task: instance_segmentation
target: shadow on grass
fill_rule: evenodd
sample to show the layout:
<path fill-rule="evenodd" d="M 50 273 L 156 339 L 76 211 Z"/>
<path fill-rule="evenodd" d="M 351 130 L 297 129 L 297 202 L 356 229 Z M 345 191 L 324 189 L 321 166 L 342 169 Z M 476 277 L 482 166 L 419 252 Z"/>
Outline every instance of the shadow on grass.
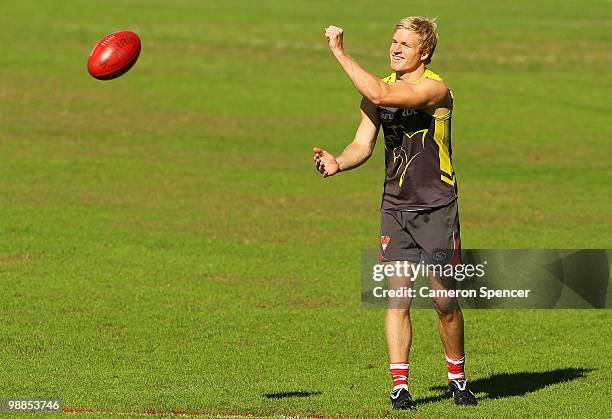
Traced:
<path fill-rule="evenodd" d="M 263 397 L 270 399 L 295 398 L 300 397 L 308 397 L 317 396 L 323 393 L 320 391 L 290 391 L 292 392 L 287 392 L 269 393 L 263 394 Z"/>
<path fill-rule="evenodd" d="M 486 394 L 485 399 L 496 399 L 517 396 L 523 396 L 528 393 L 542 389 L 547 386 L 577 379 L 583 377 L 594 369 L 576 368 L 566 368 L 548 371 L 538 372 L 524 372 L 504 374 L 498 374 L 488 377 L 475 380 L 468 380 L 473 392 L 482 399 L 482 393 Z M 425 403 L 436 402 L 450 398 L 447 386 L 436 386 L 429 389 L 432 390 L 445 391 L 446 394 L 421 398 L 414 401 L 418 403 Z"/>

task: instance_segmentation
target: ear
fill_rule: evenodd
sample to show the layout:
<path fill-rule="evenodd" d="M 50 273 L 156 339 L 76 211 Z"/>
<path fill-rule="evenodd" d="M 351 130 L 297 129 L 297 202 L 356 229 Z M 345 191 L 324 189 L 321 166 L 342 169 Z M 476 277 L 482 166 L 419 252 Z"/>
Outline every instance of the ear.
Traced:
<path fill-rule="evenodd" d="M 420 57 L 421 61 L 426 61 L 430 56 L 430 51 L 426 49 L 421 51 L 421 55 Z"/>

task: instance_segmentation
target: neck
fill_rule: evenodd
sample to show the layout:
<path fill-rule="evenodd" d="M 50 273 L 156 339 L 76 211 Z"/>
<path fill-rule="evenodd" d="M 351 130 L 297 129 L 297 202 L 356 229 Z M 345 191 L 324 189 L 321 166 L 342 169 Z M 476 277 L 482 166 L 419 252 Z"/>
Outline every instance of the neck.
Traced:
<path fill-rule="evenodd" d="M 397 76 L 397 78 L 402 80 L 404 81 L 413 82 L 419 79 L 425 71 L 426 69 L 425 65 L 422 62 L 417 68 L 400 73 L 401 72 L 396 72 Z"/>

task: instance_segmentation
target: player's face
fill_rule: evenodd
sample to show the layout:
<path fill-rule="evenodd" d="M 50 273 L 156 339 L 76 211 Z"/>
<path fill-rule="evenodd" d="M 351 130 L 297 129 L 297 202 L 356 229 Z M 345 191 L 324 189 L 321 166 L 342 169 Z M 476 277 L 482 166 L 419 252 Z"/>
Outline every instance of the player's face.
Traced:
<path fill-rule="evenodd" d="M 421 63 L 427 56 L 426 54 L 422 54 L 419 49 L 420 41 L 419 35 L 415 32 L 400 28 L 394 33 L 390 49 L 390 66 L 396 73 L 401 74 L 415 70 L 421 65 Z"/>

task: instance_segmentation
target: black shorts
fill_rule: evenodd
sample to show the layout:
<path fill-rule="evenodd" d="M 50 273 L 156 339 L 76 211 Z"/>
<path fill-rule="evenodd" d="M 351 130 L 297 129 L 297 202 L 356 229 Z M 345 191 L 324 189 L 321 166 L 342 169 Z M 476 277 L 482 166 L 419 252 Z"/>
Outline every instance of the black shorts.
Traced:
<path fill-rule="evenodd" d="M 407 261 L 416 263 L 423 262 L 429 264 L 455 264 L 460 263 L 460 251 L 461 247 L 459 219 L 457 201 L 456 199 L 448 205 L 436 208 L 414 211 L 386 209 L 381 209 L 381 223 L 379 253 L 379 261 Z"/>

